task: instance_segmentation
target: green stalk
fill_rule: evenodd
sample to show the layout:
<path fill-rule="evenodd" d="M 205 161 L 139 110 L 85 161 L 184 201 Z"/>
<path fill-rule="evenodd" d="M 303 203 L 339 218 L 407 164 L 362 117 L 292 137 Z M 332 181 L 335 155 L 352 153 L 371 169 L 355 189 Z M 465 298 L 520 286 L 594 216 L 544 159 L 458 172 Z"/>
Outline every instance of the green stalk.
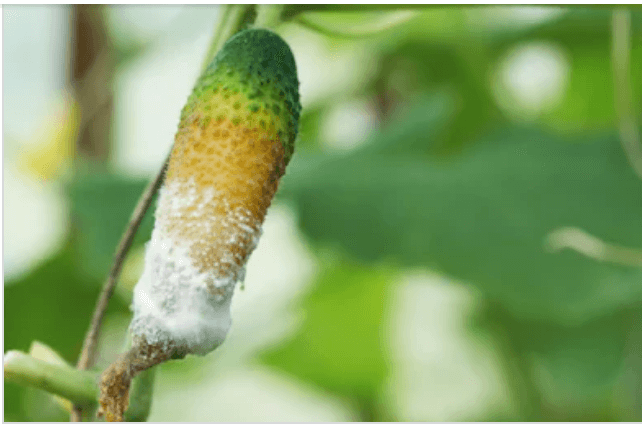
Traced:
<path fill-rule="evenodd" d="M 24 386 L 38 388 L 72 401 L 75 405 L 90 406 L 95 404 L 98 396 L 98 391 L 96 383 L 96 374 L 86 371 L 81 371 L 67 366 L 52 364 L 36 359 L 25 353 L 18 351 L 8 351 L 4 357 L 4 379 Z"/>
<path fill-rule="evenodd" d="M 260 4 L 256 6 L 257 16 L 255 21 L 254 26 L 257 27 L 272 29 L 276 27 L 281 22 L 281 18 L 283 14 L 285 7 L 284 5 L 268 4 Z"/>
<path fill-rule="evenodd" d="M 228 39 L 242 28 L 246 14 L 253 5 L 237 4 L 225 5 L 223 7 L 221 20 L 219 22 L 205 57 L 202 67 L 202 72 L 206 69 L 214 58 L 219 50 Z"/>
<path fill-rule="evenodd" d="M 127 422 L 142 422 L 146 421 L 151 409 L 153 390 L 155 375 L 155 368 L 151 368 L 142 372 L 134 378 L 130 391 L 130 404 L 124 415 Z"/>

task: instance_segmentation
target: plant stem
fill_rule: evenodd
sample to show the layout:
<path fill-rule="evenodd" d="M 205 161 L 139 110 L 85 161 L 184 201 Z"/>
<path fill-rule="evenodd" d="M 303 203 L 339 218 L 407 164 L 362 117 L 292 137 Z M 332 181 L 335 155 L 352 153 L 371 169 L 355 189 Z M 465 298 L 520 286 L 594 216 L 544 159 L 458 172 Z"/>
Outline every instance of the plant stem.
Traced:
<path fill-rule="evenodd" d="M 10 351 L 5 354 L 4 361 L 4 379 L 20 385 L 34 387 L 55 394 L 71 401 L 75 404 L 86 407 L 96 403 L 98 392 L 96 384 L 96 375 L 90 372 L 77 370 L 67 366 L 54 364 L 45 362 L 20 351 Z"/>
<path fill-rule="evenodd" d="M 637 175 L 642 179 L 642 146 L 640 142 L 639 129 L 636 122 L 635 117 L 631 83 L 630 64 L 631 38 L 631 18 L 630 11 L 626 9 L 617 9 L 613 11 L 612 30 L 612 53 L 615 99 L 615 106 L 619 122 L 620 139 L 628 160 Z"/>
<path fill-rule="evenodd" d="M 205 71 L 214 58 L 216 54 L 227 40 L 233 35 L 241 29 L 247 12 L 252 7 L 251 5 L 237 4 L 232 5 L 224 5 L 223 7 L 221 20 L 218 22 L 215 34 L 209 47 L 202 66 L 202 71 Z"/>
<path fill-rule="evenodd" d="M 86 335 L 80 357 L 77 366 L 78 369 L 85 370 L 91 367 L 94 362 L 97 343 L 103 319 L 110 299 L 113 293 L 127 253 L 132 243 L 133 239 L 146 212 L 151 204 L 154 195 L 160 187 L 168 164 L 169 155 L 154 179 L 150 182 L 141 196 L 135 209 L 125 232 L 122 237 L 115 253 L 113 264 L 96 305 L 89 329 Z M 74 408 L 71 419 L 73 421 L 80 421 L 81 415 L 80 409 Z"/>
<path fill-rule="evenodd" d="M 140 373 L 132 381 L 129 399 L 130 403 L 128 408 L 124 414 L 125 421 L 130 422 L 142 422 L 146 421 L 151 409 L 153 391 L 153 387 L 155 376 L 155 369 L 151 368 Z M 128 333 L 124 344 L 121 351 L 126 352 L 130 350 L 133 344 L 132 335 Z"/>
<path fill-rule="evenodd" d="M 72 34 L 69 38 L 69 77 L 74 96 L 81 118 L 79 123 L 75 146 L 76 166 L 105 168 L 111 153 L 111 139 L 110 135 L 114 113 L 113 90 L 113 83 L 115 72 L 115 51 L 109 35 L 109 29 L 104 6 L 76 4 L 71 9 Z"/>
<path fill-rule="evenodd" d="M 95 351 L 103 318 L 110 299 L 113 294 L 117 280 L 122 268 L 127 253 L 133 241 L 134 236 L 152 201 L 154 195 L 160 188 L 167 165 L 169 157 L 168 156 L 163 165 L 155 177 L 148 185 L 140 198 L 136 207 L 133 212 L 129 223 L 120 241 L 115 253 L 113 263 L 108 277 L 104 285 L 96 306 L 89 330 L 84 341 L 83 348 L 77 366 L 79 369 L 84 370 L 94 365 Z"/>
<path fill-rule="evenodd" d="M 225 5 L 220 5 L 220 14 L 221 16 L 217 24 L 217 28 L 208 48 L 202 67 L 201 67 L 203 72 L 209 65 L 211 61 L 214 57 L 218 49 L 222 35 L 223 29 L 226 25 L 225 24 L 229 19 L 232 12 L 234 8 L 234 5 L 227 4 Z"/>
<path fill-rule="evenodd" d="M 125 414 L 125 420 L 128 422 L 145 422 L 151 409 L 153 391 L 153 387 L 155 375 L 155 368 L 151 368 L 142 372 L 133 379 L 130 391 L 130 404 Z"/>
<path fill-rule="evenodd" d="M 257 16 L 254 25 L 255 27 L 268 28 L 275 28 L 281 21 L 281 17 L 283 13 L 285 7 L 284 5 L 270 4 L 260 4 L 256 6 Z"/>

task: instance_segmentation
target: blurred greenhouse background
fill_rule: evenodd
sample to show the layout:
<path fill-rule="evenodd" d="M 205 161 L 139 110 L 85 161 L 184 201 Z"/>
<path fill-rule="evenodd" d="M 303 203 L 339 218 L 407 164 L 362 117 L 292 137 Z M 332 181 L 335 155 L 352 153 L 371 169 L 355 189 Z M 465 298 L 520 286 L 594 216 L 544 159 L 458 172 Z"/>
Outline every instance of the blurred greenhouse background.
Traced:
<path fill-rule="evenodd" d="M 225 343 L 213 353 L 159 366 L 150 421 L 207 422 L 446 421 L 596 421 L 642 420 L 642 182 L 626 154 L 627 135 L 637 135 L 642 79 L 642 9 L 618 12 L 606 7 L 442 7 L 373 11 L 367 5 L 346 10 L 307 11 L 277 29 L 293 50 L 298 67 L 303 111 L 297 149 L 264 225 L 264 235 L 250 260 L 244 290 L 238 288 L 232 303 L 233 326 Z M 28 351 L 33 341 L 44 342 L 74 365 L 113 252 L 141 192 L 161 165 L 172 144 L 181 110 L 198 75 L 221 10 L 216 6 L 3 6 L 4 206 L 4 348 Z M 101 334 L 99 368 L 105 368 L 121 350 L 130 316 L 129 307 L 153 220 L 149 211 L 128 257 Z M 47 393 L 5 382 L 4 421 L 65 421 L 70 417 Z"/>

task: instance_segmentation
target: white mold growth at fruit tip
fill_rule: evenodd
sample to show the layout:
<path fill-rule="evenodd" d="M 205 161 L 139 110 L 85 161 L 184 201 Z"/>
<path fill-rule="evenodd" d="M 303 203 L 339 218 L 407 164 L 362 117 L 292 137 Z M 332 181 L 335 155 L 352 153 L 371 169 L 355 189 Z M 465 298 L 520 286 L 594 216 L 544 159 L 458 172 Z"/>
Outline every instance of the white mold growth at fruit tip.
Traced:
<path fill-rule="evenodd" d="M 235 254 L 226 250 L 217 253 L 216 263 L 234 264 L 223 277 L 214 270 L 200 271 L 190 256 L 190 247 L 197 241 L 181 240 L 165 230 L 163 217 L 180 215 L 182 210 L 194 204 L 196 199 L 212 201 L 212 196 L 199 197 L 191 190 L 178 190 L 176 181 L 161 190 L 155 226 L 151 239 L 146 248 L 144 271 L 134 290 L 133 310 L 135 314 L 129 328 L 133 335 L 145 337 L 148 344 L 160 344 L 168 348 L 173 344 L 181 347 L 194 354 L 204 355 L 212 351 L 223 342 L 231 325 L 230 306 L 236 282 L 244 280 L 245 264 L 238 265 L 234 262 Z M 206 231 L 208 221 L 222 219 L 239 233 L 234 238 L 243 241 L 248 253 L 254 249 L 261 232 L 260 226 L 247 225 L 248 219 L 244 211 L 230 209 L 224 218 L 202 215 L 197 222 Z M 198 208 L 199 214 L 203 208 Z"/>
<path fill-rule="evenodd" d="M 149 344 L 162 344 L 168 347 L 172 343 L 186 348 L 196 354 L 207 354 L 223 342 L 231 324 L 229 307 L 235 281 L 231 281 L 225 296 L 218 299 L 208 291 L 206 284 L 208 274 L 199 272 L 192 264 L 185 248 L 175 246 L 173 241 L 159 235 L 159 230 L 155 229 L 150 242 L 148 243 L 143 274 L 135 288 L 133 305 L 134 315 L 130 328 L 133 335 L 144 336 Z"/>

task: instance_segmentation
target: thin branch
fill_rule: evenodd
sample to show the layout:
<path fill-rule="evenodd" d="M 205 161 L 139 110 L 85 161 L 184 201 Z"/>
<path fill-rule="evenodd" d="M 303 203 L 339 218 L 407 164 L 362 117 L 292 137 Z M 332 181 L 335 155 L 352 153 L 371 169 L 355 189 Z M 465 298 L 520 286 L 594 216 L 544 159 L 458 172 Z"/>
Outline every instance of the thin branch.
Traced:
<path fill-rule="evenodd" d="M 92 366 L 94 362 L 95 350 L 102 322 L 109 300 L 113 294 L 117 280 L 122 268 L 126 254 L 131 246 L 134 237 L 147 211 L 151 204 L 153 197 L 160 187 L 168 164 L 169 157 L 167 157 L 157 175 L 148 185 L 141 196 L 137 205 L 132 215 L 127 228 L 121 239 L 114 256 L 114 261 L 108 277 L 96 306 L 90 327 L 84 342 L 82 352 L 77 366 L 81 369 L 86 369 Z"/>
<path fill-rule="evenodd" d="M 25 386 L 29 386 L 43 390 L 62 397 L 71 401 L 78 405 L 88 406 L 96 403 L 98 395 L 98 389 L 96 385 L 96 375 L 86 371 L 80 371 L 65 365 L 58 365 L 39 360 L 25 353 L 18 351 L 8 351 L 4 357 L 4 379 Z"/>
<path fill-rule="evenodd" d="M 223 30 L 222 29 L 228 21 L 233 9 L 233 5 L 226 4 L 219 6 L 220 10 L 219 14 L 220 18 L 216 25 L 216 30 L 214 35 L 211 40 L 203 63 L 201 69 L 204 70 L 208 67 L 211 61 L 214 57 L 218 49 L 222 35 Z"/>
<path fill-rule="evenodd" d="M 642 179 L 642 148 L 638 126 L 635 117 L 631 81 L 630 63 L 631 41 L 631 18 L 630 11 L 626 9 L 615 9 L 613 13 L 612 27 L 613 35 L 612 53 L 615 99 L 615 106 L 619 122 L 619 129 L 620 139 L 628 160 L 637 175 Z"/>
<path fill-rule="evenodd" d="M 169 155 L 164 162 L 160 170 L 154 179 L 150 182 L 141 196 L 131 218 L 126 230 L 121 239 L 114 256 L 114 260 L 108 277 L 97 302 L 90 326 L 85 338 L 77 366 L 78 369 L 85 370 L 93 366 L 96 348 L 102 322 L 110 299 L 113 293 L 127 253 L 131 245 L 135 235 L 152 201 L 154 195 L 160 188 L 167 166 L 169 159 Z M 80 413 L 79 409 L 74 409 L 72 416 L 72 421 L 80 421 Z"/>
<path fill-rule="evenodd" d="M 129 223 L 126 230 L 121 239 L 114 256 L 113 264 L 97 303 L 95 309 L 90 326 L 85 338 L 82 351 L 77 366 L 79 369 L 84 370 L 94 365 L 95 350 L 103 318 L 110 299 L 113 294 L 117 280 L 122 268 L 127 253 L 131 245 L 135 235 L 152 201 L 154 195 L 160 187 L 167 167 L 169 157 L 167 157 L 155 178 L 150 182 L 141 196 L 136 207 L 133 212 Z"/>
<path fill-rule="evenodd" d="M 228 39 L 241 29 L 248 10 L 252 7 L 252 5 L 242 4 L 235 4 L 233 5 L 226 5 L 222 12 L 222 16 L 217 26 L 215 34 L 209 47 L 202 66 L 202 71 L 205 71 L 219 50 Z"/>
<path fill-rule="evenodd" d="M 546 244 L 548 249 L 553 252 L 557 252 L 565 248 L 574 250 L 590 258 L 601 261 L 628 266 L 642 266 L 642 251 L 632 248 L 625 247 L 607 243 L 588 233 L 581 229 L 573 227 L 564 227 L 555 230 L 548 235 L 546 239 Z"/>
<path fill-rule="evenodd" d="M 124 420 L 128 422 L 142 422 L 146 421 L 151 409 L 153 394 L 155 374 L 155 369 L 152 368 L 144 371 L 135 376 L 131 383 L 131 387 L 129 391 L 129 406 L 124 415 Z M 123 351 L 129 352 L 133 345 L 133 339 L 131 334 L 127 333 L 123 347 Z"/>
<path fill-rule="evenodd" d="M 113 45 L 110 39 L 105 14 L 105 7 L 98 5 L 74 5 L 72 9 L 72 37 L 70 37 L 70 80 L 75 100 L 83 122 L 78 127 L 75 151 L 79 159 L 87 160 L 104 167 L 110 153 L 110 131 L 113 112 L 113 92 L 112 87 L 115 66 Z M 86 113 L 92 117 L 83 118 Z"/>

